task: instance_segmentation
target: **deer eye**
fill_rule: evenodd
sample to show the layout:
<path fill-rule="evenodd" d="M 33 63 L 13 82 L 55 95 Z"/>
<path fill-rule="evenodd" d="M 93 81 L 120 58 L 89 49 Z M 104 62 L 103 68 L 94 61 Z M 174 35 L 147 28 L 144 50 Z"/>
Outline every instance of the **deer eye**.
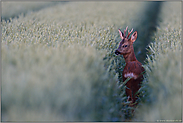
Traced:
<path fill-rule="evenodd" d="M 127 47 L 127 45 L 122 46 L 125 47 Z"/>

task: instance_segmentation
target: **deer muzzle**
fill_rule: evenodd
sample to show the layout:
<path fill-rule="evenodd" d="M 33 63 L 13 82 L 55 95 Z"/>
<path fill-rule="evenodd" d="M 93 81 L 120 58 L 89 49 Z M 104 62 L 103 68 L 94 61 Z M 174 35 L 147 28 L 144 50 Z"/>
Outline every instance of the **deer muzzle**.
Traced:
<path fill-rule="evenodd" d="M 116 55 L 119 55 L 120 53 L 117 49 L 115 52 Z"/>

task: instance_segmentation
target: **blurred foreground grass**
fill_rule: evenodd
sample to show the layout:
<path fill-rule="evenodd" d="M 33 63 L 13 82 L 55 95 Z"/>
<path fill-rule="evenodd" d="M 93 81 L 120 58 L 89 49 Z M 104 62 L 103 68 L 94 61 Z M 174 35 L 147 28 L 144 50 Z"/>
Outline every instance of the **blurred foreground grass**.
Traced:
<path fill-rule="evenodd" d="M 137 111 L 135 121 L 162 121 L 162 120 L 175 122 L 174 121 L 182 122 L 182 88 L 181 65 L 181 54 L 182 48 L 181 35 L 182 31 L 181 22 L 181 2 L 165 2 L 162 7 L 162 10 L 160 14 L 159 21 L 159 26 L 157 27 L 157 31 L 153 37 L 154 41 L 149 47 L 149 54 L 147 58 L 147 64 L 143 67 L 145 67 L 147 73 L 142 90 L 144 97 L 141 105 Z"/>
<path fill-rule="evenodd" d="M 117 46 L 120 39 L 118 32 L 118 28 L 123 28 L 130 24 L 132 19 L 136 16 L 136 12 L 143 10 L 145 3 L 141 2 L 73 2 L 63 5 L 59 4 L 53 7 L 45 8 L 39 11 L 20 16 L 6 21 L 2 20 L 2 95 L 2 121 L 125 121 L 125 113 L 128 109 L 125 103 L 126 99 L 123 86 L 123 88 L 119 88 L 119 82 L 117 78 L 118 74 L 114 70 L 121 69 L 124 62 L 123 58 L 120 56 L 114 56 L 113 51 Z M 104 56 L 106 60 L 103 60 Z"/>
<path fill-rule="evenodd" d="M 103 62 L 102 58 L 97 58 L 103 54 L 90 47 L 83 47 L 79 45 L 73 45 L 67 48 L 61 47 L 58 49 L 50 48 L 46 48 L 47 51 L 42 47 L 38 45 L 35 46 L 31 46 L 23 50 L 13 52 L 14 56 L 12 57 L 10 52 L 3 55 L 3 60 L 5 57 L 8 59 L 3 61 L 3 64 L 7 63 L 9 66 L 3 66 L 3 82 L 2 97 L 3 101 L 2 106 L 3 113 L 8 114 L 7 121 L 29 121 L 33 120 L 42 121 L 51 121 L 49 120 L 58 121 L 80 121 L 81 119 L 85 121 L 90 120 L 88 121 L 95 120 L 90 118 L 94 117 L 97 118 L 98 113 L 104 114 L 102 109 L 101 112 L 95 111 L 99 108 L 104 106 L 101 105 L 106 101 L 102 102 L 101 98 L 105 98 L 104 92 L 108 84 L 116 81 L 112 76 L 108 75 L 103 66 Z M 74 48 L 74 51 L 70 50 Z M 21 61 L 17 60 L 21 58 Z"/>

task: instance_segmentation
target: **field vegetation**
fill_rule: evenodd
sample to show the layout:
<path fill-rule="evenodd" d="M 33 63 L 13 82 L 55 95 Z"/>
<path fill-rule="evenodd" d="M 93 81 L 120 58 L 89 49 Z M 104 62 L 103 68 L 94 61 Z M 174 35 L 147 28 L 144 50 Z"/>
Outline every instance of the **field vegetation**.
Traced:
<path fill-rule="evenodd" d="M 7 20 L 10 18 L 16 17 L 17 16 L 21 14 L 25 14 L 29 12 L 36 11 L 37 11 L 43 8 L 57 4 L 59 2 L 38 2 L 40 1 L 35 2 L 31 2 L 27 1 L 23 2 L 15 1 L 17 2 L 10 1 L 12 2 L 8 1 L 4 1 L 1 3 L 2 7 L 2 11 L 1 15 L 2 13 L 1 17 L 2 19 Z"/>
<path fill-rule="evenodd" d="M 22 14 L 16 18 L 10 19 L 6 21 L 2 19 L 2 73 L 3 79 L 2 86 L 2 120 L 5 121 L 123 121 L 125 117 L 124 113 L 128 108 L 123 102 L 125 103 L 124 88 L 120 89 L 119 86 L 118 75 L 115 71 L 118 67 L 114 64 L 114 60 L 118 61 L 118 64 L 124 64 L 124 60 L 120 56 L 118 57 L 113 54 L 113 50 L 117 47 L 119 41 L 118 28 L 121 28 L 130 25 L 129 18 L 134 17 L 136 15 L 130 10 L 139 11 L 144 7 L 144 3 L 138 2 L 72 2 L 64 5 L 59 4 L 53 7 L 48 7 L 36 12 L 28 13 L 25 16 Z"/>
<path fill-rule="evenodd" d="M 144 85 L 142 89 L 146 94 L 143 94 L 144 96 L 142 103 L 138 110 L 136 114 L 136 118 L 134 118 L 134 121 L 154 121 L 152 122 L 159 121 L 175 121 L 182 122 L 182 92 L 181 61 L 182 43 L 181 39 L 182 29 L 181 24 L 182 26 L 181 17 L 181 6 L 180 2 L 165 2 L 162 7 L 162 11 L 160 12 L 159 21 L 159 26 L 157 27 L 157 31 L 153 37 L 154 42 L 149 45 L 149 54 L 146 61 L 148 63 L 144 66 L 146 70 L 146 81 L 144 81 Z"/>
<path fill-rule="evenodd" d="M 113 53 L 117 47 L 120 40 L 118 29 L 122 30 L 128 27 L 140 32 L 139 36 L 143 35 L 146 29 L 152 28 L 155 24 L 146 25 L 142 28 L 143 23 L 149 21 L 144 14 L 149 15 L 146 11 L 148 7 L 157 8 L 155 2 L 122 2 L 116 1 L 114 2 L 66 2 L 47 6 L 48 3 L 40 3 L 39 7 L 33 8 L 35 3 L 29 4 L 30 8 L 23 9 L 15 14 L 8 14 L 8 10 L 2 7 L 3 16 L 1 20 L 2 40 L 1 44 L 2 60 L 2 94 L 1 92 L 2 106 L 2 121 L 125 121 L 130 120 L 139 121 L 154 121 L 162 119 L 166 117 L 179 120 L 181 112 L 165 114 L 164 109 L 159 113 L 160 117 L 155 117 L 153 113 L 157 113 L 161 106 L 167 109 L 165 112 L 174 110 L 162 106 L 164 102 L 169 102 L 164 106 L 175 108 L 176 110 L 181 109 L 179 104 L 181 100 L 181 71 L 180 67 L 181 53 L 181 31 L 180 6 L 178 2 L 169 3 L 163 4 L 161 12 L 159 26 L 156 33 L 150 41 L 155 41 L 149 47 L 148 57 L 144 66 L 146 70 L 146 78 L 143 83 L 143 88 L 139 91 L 142 93 L 141 102 L 136 112 L 135 118 L 131 119 L 130 109 L 126 100 L 124 83 L 121 82 L 121 71 L 123 70 L 125 63 L 122 56 L 117 56 Z M 137 56 L 142 53 L 147 54 L 144 50 L 148 43 L 144 44 L 143 36 L 138 38 L 134 45 Z M 13 6 L 10 8 L 12 12 L 17 9 Z M 145 33 L 145 35 L 151 36 L 153 34 Z M 22 2 L 17 4 L 23 5 L 26 3 Z M 167 100 L 163 100 L 162 96 L 166 97 Z M 168 17 L 168 12 L 173 14 Z M 179 101 L 173 103 L 175 99 Z M 150 30 L 155 32 L 155 29 Z"/>

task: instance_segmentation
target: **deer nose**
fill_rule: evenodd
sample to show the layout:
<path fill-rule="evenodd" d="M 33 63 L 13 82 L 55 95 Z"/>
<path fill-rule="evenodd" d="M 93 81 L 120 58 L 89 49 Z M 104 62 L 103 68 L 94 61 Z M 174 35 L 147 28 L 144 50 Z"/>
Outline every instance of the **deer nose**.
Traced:
<path fill-rule="evenodd" d="M 117 49 L 115 52 L 116 55 L 119 55 L 120 53 Z"/>

